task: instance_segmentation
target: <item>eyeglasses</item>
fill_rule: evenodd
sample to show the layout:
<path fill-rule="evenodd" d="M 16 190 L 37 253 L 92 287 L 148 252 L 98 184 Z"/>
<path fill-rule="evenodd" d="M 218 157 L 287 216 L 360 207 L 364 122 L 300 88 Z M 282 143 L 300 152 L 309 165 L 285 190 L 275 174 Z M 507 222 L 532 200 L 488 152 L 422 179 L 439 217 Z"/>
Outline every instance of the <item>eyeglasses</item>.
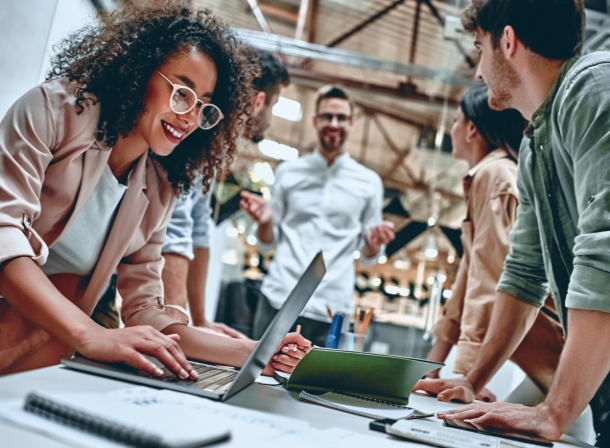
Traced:
<path fill-rule="evenodd" d="M 322 114 L 318 114 L 317 117 L 321 124 L 330 124 L 336 116 L 337 122 L 340 126 L 344 126 L 350 121 L 352 117 L 348 115 L 342 114 L 335 114 L 326 113 Z"/>
<path fill-rule="evenodd" d="M 195 107 L 199 107 L 198 118 L 198 125 L 201 129 L 208 130 L 217 125 L 224 117 L 223 113 L 216 105 L 209 103 L 205 103 L 199 99 L 193 90 L 186 86 L 174 83 L 161 73 L 162 72 L 156 71 L 172 86 L 173 90 L 170 99 L 170 108 L 177 114 L 185 114 L 189 112 Z"/>

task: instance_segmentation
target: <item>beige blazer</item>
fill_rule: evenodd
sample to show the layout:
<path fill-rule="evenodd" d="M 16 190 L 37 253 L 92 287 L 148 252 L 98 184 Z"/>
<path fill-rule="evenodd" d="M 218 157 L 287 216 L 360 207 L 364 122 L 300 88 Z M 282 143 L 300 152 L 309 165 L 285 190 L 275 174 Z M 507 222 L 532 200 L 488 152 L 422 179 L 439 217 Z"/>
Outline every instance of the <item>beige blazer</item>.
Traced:
<path fill-rule="evenodd" d="M 99 105 L 91 104 L 79 115 L 74 105 L 76 84 L 62 78 L 41 84 L 27 93 L 14 104 L 0 123 L 0 263 L 18 256 L 31 256 L 40 266 L 45 263 L 48 252 L 87 201 L 99 179 L 108 160 L 111 150 L 96 139 Z M 122 318 L 126 326 L 148 324 L 159 330 L 178 322 L 186 323 L 186 316 L 170 315 L 163 304 L 163 290 L 160 278 L 163 264 L 161 249 L 175 198 L 163 168 L 145 154 L 137 162 L 108 238 L 93 274 L 71 286 L 64 284 L 62 275 L 50 278 L 58 289 L 86 313 L 90 315 L 114 271 L 118 270 L 118 289 L 123 298 Z M 56 363 L 60 359 L 50 359 L 45 346 L 54 342 L 49 334 L 20 315 L 0 295 L 0 374 Z M 62 356 L 69 356 L 72 351 L 68 350 Z"/>
<path fill-rule="evenodd" d="M 464 191 L 467 207 L 467 215 L 462 225 L 462 240 L 464 251 L 453 288 L 453 295 L 446 305 L 433 331 L 437 338 L 457 345 L 457 351 L 454 372 L 464 374 L 469 372 L 477 357 L 488 328 L 496 294 L 496 287 L 503 270 L 504 261 L 510 250 L 509 234 L 516 217 L 518 202 L 518 192 L 516 183 L 517 166 L 504 149 L 495 149 L 468 172 L 464 180 Z M 545 393 L 550 387 L 563 345 L 563 335 L 559 322 L 549 316 L 555 313 L 552 301 L 548 301 L 530 331 L 513 355 L 511 359 L 518 364 Z"/>

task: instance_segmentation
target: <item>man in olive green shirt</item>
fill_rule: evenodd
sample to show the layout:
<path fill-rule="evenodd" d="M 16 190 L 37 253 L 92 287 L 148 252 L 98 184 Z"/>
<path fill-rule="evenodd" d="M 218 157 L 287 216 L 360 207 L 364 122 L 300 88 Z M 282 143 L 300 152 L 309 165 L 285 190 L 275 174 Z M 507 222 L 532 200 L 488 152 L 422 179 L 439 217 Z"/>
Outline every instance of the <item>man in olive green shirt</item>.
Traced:
<path fill-rule="evenodd" d="M 520 202 L 516 224 L 511 234 L 512 253 L 507 257 L 489 329 L 478 357 L 470 373 L 457 380 L 422 380 L 416 387 L 450 400 L 470 402 L 512 353 L 529 329 L 549 290 L 553 295 L 566 338 L 566 342 L 554 381 L 545 401 L 534 407 L 503 403 L 475 404 L 445 414 L 459 419 L 469 420 L 478 427 L 510 428 L 556 440 L 581 413 L 591 400 L 597 430 L 600 434 L 596 446 L 610 446 L 610 428 L 607 375 L 610 370 L 610 195 L 610 53 L 601 52 L 579 57 L 584 26 L 584 7 L 581 0 L 474 0 L 462 15 L 465 29 L 475 35 L 475 44 L 482 54 L 477 76 L 489 86 L 490 106 L 495 109 L 516 108 L 531 122 L 520 150 L 518 180 Z"/>

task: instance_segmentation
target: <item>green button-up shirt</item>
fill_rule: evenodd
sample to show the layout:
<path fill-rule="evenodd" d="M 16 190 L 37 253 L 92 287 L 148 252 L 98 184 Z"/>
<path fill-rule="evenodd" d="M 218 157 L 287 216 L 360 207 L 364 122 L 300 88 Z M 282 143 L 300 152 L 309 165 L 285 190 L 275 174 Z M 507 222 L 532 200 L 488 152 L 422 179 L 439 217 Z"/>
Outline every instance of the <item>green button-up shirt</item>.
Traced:
<path fill-rule="evenodd" d="M 537 307 L 542 307 L 547 290 L 553 293 L 561 322 L 566 329 L 567 308 L 574 308 L 610 312 L 610 52 L 596 52 L 566 61 L 545 101 L 533 116 L 520 149 L 518 175 L 518 184 L 520 199 L 516 222 L 511 233 L 512 252 L 506 259 L 504 271 L 497 288 Z"/>

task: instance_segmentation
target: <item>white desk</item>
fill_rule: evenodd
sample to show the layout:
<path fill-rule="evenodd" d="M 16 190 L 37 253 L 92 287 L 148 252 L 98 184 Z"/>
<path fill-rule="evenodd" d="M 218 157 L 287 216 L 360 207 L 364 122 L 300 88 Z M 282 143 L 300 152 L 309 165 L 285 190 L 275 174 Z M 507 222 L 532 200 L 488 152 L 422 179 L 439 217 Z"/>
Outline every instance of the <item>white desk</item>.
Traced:
<path fill-rule="evenodd" d="M 313 428 L 324 429 L 336 427 L 388 440 L 389 436 L 368 429 L 369 419 L 299 401 L 294 393 L 290 393 L 280 386 L 269 386 L 258 384 L 253 384 L 227 401 L 227 404 L 307 421 Z M 26 394 L 34 389 L 48 391 L 88 391 L 107 392 L 132 386 L 126 383 L 68 370 L 62 367 L 57 366 L 8 376 L 0 377 L 0 399 L 24 398 Z M 65 447 L 60 443 L 0 421 L 0 445 L 4 448 L 20 448 L 25 447 L 54 448 Z M 436 412 L 455 408 L 459 406 L 453 403 L 442 403 L 431 397 L 412 395 L 409 405 L 425 412 Z M 579 445 L 569 443 L 555 443 L 556 448 L 574 447 Z M 394 439 L 397 447 L 407 447 L 407 443 Z M 222 447 L 222 443 L 214 446 Z"/>

